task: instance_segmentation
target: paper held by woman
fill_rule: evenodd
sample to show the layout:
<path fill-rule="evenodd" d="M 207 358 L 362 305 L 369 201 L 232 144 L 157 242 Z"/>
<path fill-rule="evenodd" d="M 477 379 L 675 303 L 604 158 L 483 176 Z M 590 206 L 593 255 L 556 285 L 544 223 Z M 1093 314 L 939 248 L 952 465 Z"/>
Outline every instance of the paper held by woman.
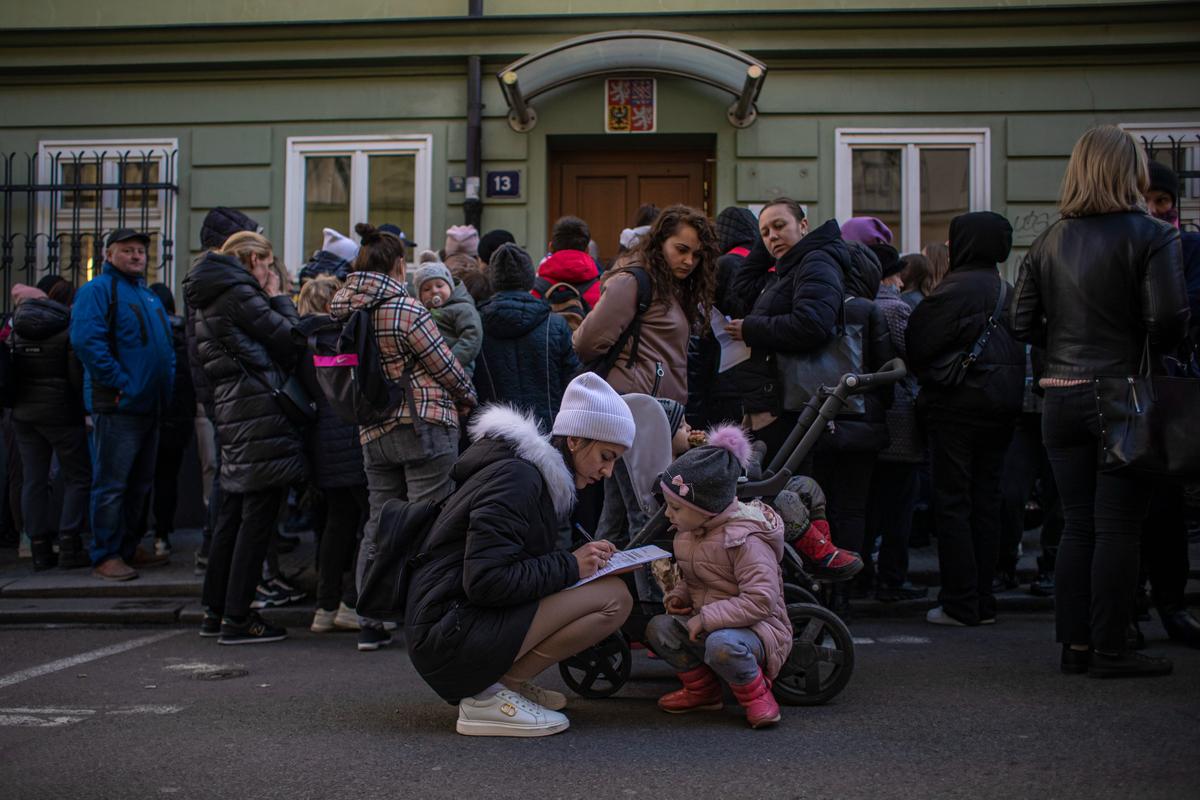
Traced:
<path fill-rule="evenodd" d="M 608 575 L 619 574 L 629 571 L 641 565 L 662 559 L 671 557 L 670 553 L 655 545 L 649 545 L 628 550 L 616 552 L 605 567 L 588 577 L 580 580 L 570 588 L 581 586 Z"/>

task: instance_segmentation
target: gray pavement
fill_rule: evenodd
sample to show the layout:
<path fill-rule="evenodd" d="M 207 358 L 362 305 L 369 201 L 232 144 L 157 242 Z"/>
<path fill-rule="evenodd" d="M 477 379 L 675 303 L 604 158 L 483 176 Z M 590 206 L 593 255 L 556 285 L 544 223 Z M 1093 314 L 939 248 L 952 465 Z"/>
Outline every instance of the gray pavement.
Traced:
<path fill-rule="evenodd" d="M 638 652 L 631 682 L 613 699 L 571 701 L 571 731 L 541 740 L 467 739 L 452 732 L 455 712 L 422 684 L 401 648 L 359 654 L 352 635 L 297 632 L 283 643 L 226 648 L 196 636 L 194 627 L 0 627 L 0 795 L 6 798 L 474 798 L 926 798 L 1174 798 L 1193 796 L 1200 777 L 1200 652 L 1168 644 L 1156 623 L 1146 626 L 1151 651 L 1175 658 L 1176 674 L 1162 679 L 1107 682 L 1059 674 L 1048 614 L 1005 616 L 992 628 L 944 629 L 913 620 L 870 620 L 855 624 L 857 667 L 848 688 L 825 707 L 787 708 L 776 730 L 750 731 L 732 704 L 724 712 L 675 717 L 657 712 L 653 699 L 676 685 L 667 667 Z M 562 688 L 557 674 L 547 672 L 545 683 Z"/>

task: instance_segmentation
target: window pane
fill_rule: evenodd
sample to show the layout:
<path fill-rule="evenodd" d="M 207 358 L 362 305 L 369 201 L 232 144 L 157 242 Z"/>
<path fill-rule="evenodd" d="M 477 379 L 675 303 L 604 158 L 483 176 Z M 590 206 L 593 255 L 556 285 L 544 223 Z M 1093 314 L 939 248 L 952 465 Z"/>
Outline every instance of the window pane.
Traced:
<path fill-rule="evenodd" d="M 920 247 L 932 242 L 947 242 L 949 224 L 952 218 L 970 211 L 970 149 L 937 149 L 921 148 L 920 153 L 920 192 L 921 230 Z"/>
<path fill-rule="evenodd" d="M 852 154 L 852 215 L 857 216 L 867 216 L 879 218 L 892 230 L 895 243 L 901 239 L 902 183 L 902 150 L 897 148 L 887 149 L 853 149 Z"/>
<path fill-rule="evenodd" d="M 62 171 L 61 208 L 66 209 L 73 209 L 77 206 L 82 209 L 96 209 L 96 189 L 85 189 L 77 187 L 84 185 L 93 185 L 99 183 L 97 163 L 93 162 L 89 163 L 84 162 L 79 164 L 71 163 L 64 163 L 60 166 Z"/>
<path fill-rule="evenodd" d="M 323 237 L 322 230 L 327 227 L 332 228 L 345 235 L 350 235 L 350 187 L 351 155 L 333 156 L 310 156 L 305 159 L 305 196 L 302 257 L 306 260 L 321 247 Z"/>
<path fill-rule="evenodd" d="M 1179 178 L 1179 192 L 1177 207 L 1184 230 L 1194 230 L 1200 226 L 1200 132 L 1192 130 L 1168 133 L 1146 134 L 1135 134 L 1136 138 L 1142 143 L 1149 157 L 1174 170 Z"/>
<path fill-rule="evenodd" d="M 415 154 L 400 155 L 381 155 L 369 157 L 369 182 L 368 213 L 371 223 L 375 225 L 386 223 L 395 224 L 411 238 L 414 227 L 415 169 L 416 161 Z M 430 243 L 420 242 L 424 246 L 428 247 Z"/>
<path fill-rule="evenodd" d="M 159 161 L 130 161 L 125 164 L 121 183 L 130 184 L 155 183 L 159 182 Z M 148 209 L 158 209 L 158 189 L 127 189 L 122 192 L 122 202 L 127 209 L 131 209 L 135 212 L 139 211 L 143 206 Z M 137 216 L 132 216 L 127 212 L 127 221 L 137 220 Z"/>

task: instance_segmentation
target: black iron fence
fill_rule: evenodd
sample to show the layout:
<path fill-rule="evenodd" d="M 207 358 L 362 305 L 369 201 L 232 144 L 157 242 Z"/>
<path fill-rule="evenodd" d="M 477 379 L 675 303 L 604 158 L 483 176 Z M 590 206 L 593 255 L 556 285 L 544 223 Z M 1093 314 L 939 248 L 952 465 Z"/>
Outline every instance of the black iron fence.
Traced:
<path fill-rule="evenodd" d="M 177 151 L 161 149 L 116 151 L 63 149 L 32 154 L 0 154 L 0 271 L 4 311 L 10 310 L 13 283 L 36 284 L 44 275 L 60 275 L 77 287 L 100 271 L 106 235 L 119 228 L 132 227 L 150 235 L 147 280 L 171 283 L 175 253 L 175 212 L 178 190 Z"/>
<path fill-rule="evenodd" d="M 1148 157 L 1170 166 L 1179 178 L 1179 190 L 1176 204 L 1180 217 L 1181 227 L 1195 231 L 1200 229 L 1200 133 L 1187 132 L 1176 135 L 1164 134 L 1140 138 Z"/>

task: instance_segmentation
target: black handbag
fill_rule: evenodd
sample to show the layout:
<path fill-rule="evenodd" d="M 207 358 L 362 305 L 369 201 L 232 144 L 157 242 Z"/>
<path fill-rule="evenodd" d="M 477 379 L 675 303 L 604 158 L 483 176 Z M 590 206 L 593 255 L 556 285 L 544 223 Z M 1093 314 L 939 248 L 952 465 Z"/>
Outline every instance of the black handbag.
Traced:
<path fill-rule="evenodd" d="M 885 411 L 885 422 L 889 437 L 889 445 L 878 456 L 880 461 L 895 463 L 918 464 L 924 462 L 926 457 L 926 444 L 918 423 L 916 412 L 916 399 L 917 393 L 911 383 L 911 378 L 907 378 L 896 384 L 893 405 Z"/>
<path fill-rule="evenodd" d="M 847 325 L 845 319 L 845 301 L 843 301 L 833 337 L 819 350 L 803 353 L 776 352 L 775 357 L 777 362 L 778 378 L 782 388 L 782 406 L 785 411 L 801 411 L 822 386 L 834 388 L 846 373 L 861 374 L 864 370 L 863 325 Z M 849 396 L 842 414 L 861 414 L 865 412 L 865 402 L 862 394 Z"/>
<path fill-rule="evenodd" d="M 1147 338 L 1139 374 L 1119 376 L 1096 376 L 1094 381 L 1101 432 L 1100 469 L 1104 471 L 1128 471 L 1149 476 L 1184 478 L 1200 477 L 1200 378 L 1151 374 L 1149 342 Z"/>
<path fill-rule="evenodd" d="M 281 413 L 295 426 L 302 430 L 315 424 L 317 417 L 317 406 L 296 374 L 291 374 L 280 387 L 274 387 L 263 377 L 252 373 L 239 356 L 227 347 L 216 337 L 212 337 L 212 341 L 237 364 L 245 376 L 266 388 L 280 409 Z M 202 323 L 208 329 L 207 320 L 201 319 Z"/>
<path fill-rule="evenodd" d="M 966 379 L 970 369 L 982 354 L 995 329 L 999 326 L 1004 305 L 1008 292 L 1008 283 L 999 276 L 999 291 L 995 307 L 980 334 L 969 352 L 952 353 L 935 360 L 931 363 L 929 371 L 935 383 L 944 387 L 951 388 L 961 385 Z"/>

